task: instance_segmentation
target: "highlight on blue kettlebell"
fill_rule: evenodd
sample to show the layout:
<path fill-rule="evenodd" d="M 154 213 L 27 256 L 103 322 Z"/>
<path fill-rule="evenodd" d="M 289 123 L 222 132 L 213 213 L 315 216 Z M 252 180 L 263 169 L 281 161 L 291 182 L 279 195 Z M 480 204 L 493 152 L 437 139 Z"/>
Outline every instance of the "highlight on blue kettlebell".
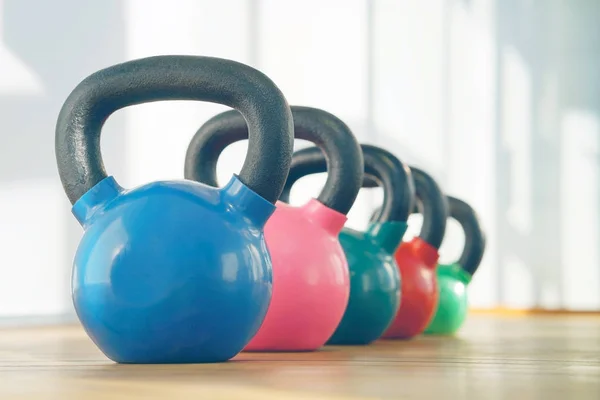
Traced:
<path fill-rule="evenodd" d="M 597 161 L 600 148 L 600 1 L 399 0 L 307 1 L 18 1 L 0 1 L 0 235 L 4 259 L 0 266 L 0 399 L 412 399 L 600 399 L 600 172 Z"/>

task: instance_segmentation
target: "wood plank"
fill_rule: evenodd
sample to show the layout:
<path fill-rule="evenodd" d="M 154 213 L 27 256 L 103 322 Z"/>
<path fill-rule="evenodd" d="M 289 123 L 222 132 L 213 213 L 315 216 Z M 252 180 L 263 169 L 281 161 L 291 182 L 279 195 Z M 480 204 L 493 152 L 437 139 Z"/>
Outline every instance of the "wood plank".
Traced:
<path fill-rule="evenodd" d="M 327 347 L 315 353 L 242 353 L 228 363 L 205 365 L 117 365 L 106 359 L 91 342 L 79 326 L 71 326 L 0 330 L 0 399 L 126 399 L 172 398 L 251 399 L 363 399 L 378 398 L 401 399 L 455 398 L 516 399 L 536 398 L 545 399 L 600 399 L 600 318 L 593 316 L 534 316 L 521 318 L 473 315 L 457 337 L 421 337 L 411 341 L 381 341 L 365 347 Z"/>

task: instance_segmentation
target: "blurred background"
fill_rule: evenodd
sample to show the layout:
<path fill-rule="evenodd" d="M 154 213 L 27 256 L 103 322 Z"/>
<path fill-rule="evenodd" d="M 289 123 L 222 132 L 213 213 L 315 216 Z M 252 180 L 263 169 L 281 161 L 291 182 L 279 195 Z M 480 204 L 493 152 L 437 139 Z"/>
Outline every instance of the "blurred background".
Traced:
<path fill-rule="evenodd" d="M 75 318 L 70 297 L 70 276 L 73 256 L 82 233 L 60 184 L 54 157 L 54 127 L 60 106 L 78 82 L 94 71 L 127 60 L 161 54 L 191 54 L 224 57 L 250 64 L 271 76 L 292 104 L 320 107 L 345 120 L 360 141 L 386 147 L 408 163 L 429 171 L 447 193 L 465 200 L 479 212 L 489 241 L 485 257 L 469 289 L 472 308 L 490 308 L 600 310 L 600 173 L 598 166 L 600 131 L 600 2 L 593 0 L 102 0 L 84 2 L 75 0 L 0 0 L 0 304 L 0 323 L 58 322 Z M 161 179 L 182 179 L 185 150 L 198 126 L 225 107 L 193 102 L 164 102 L 123 109 L 110 118 L 103 131 L 102 144 L 106 168 L 126 188 Z M 365 226 L 373 209 L 382 201 L 378 190 L 363 190 L 347 224 L 358 229 Z M 241 142 L 227 149 L 218 163 L 221 183 L 241 167 L 246 144 Z M 317 194 L 325 176 L 304 177 L 294 188 L 291 203 L 298 204 Z M 441 261 L 453 261 L 461 251 L 463 236 L 457 224 L 449 224 Z M 420 220 L 414 216 L 410 233 L 418 232 Z"/>

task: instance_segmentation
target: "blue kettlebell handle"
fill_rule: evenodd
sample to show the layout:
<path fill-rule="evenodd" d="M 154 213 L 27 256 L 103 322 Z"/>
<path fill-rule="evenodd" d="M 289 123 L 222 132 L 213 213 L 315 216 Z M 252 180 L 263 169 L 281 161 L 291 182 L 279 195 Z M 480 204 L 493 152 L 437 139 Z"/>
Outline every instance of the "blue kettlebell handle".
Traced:
<path fill-rule="evenodd" d="M 317 200 L 329 208 L 346 215 L 355 201 L 363 181 L 363 158 L 360 146 L 350 129 L 345 123 L 332 114 L 320 109 L 300 106 L 291 106 L 294 128 L 294 137 L 315 143 L 326 154 L 328 175 L 327 181 Z M 231 110 L 217 115 L 201 126 L 188 146 L 185 163 L 185 177 L 211 186 L 218 186 L 217 177 L 217 161 L 223 150 L 231 144 L 248 138 L 248 128 L 246 122 L 238 112 Z"/>
<path fill-rule="evenodd" d="M 61 109 L 56 126 L 55 148 L 59 174 L 65 191 L 72 204 L 107 176 L 102 159 L 100 145 L 101 128 L 111 114 L 124 107 L 144 103 L 165 100 L 193 100 L 217 103 L 237 109 L 244 117 L 248 124 L 249 147 L 245 162 L 238 177 L 246 186 L 271 203 L 277 202 L 289 170 L 293 148 L 293 125 L 291 111 L 283 94 L 269 78 L 258 70 L 237 62 L 217 58 L 179 55 L 175 56 L 157 56 L 130 61 L 103 69 L 85 78 L 71 93 Z"/>
<path fill-rule="evenodd" d="M 445 234 L 447 219 L 449 215 L 449 209 L 446 197 L 437 183 L 429 174 L 418 168 L 410 166 L 414 180 L 416 193 L 416 201 L 411 213 L 420 213 L 424 216 L 419 237 L 433 247 L 439 249 L 442 243 Z M 377 183 L 366 176 L 363 182 L 363 187 L 376 187 Z M 373 213 L 371 219 L 376 219 L 381 210 L 379 209 Z"/>
<path fill-rule="evenodd" d="M 466 273 L 467 271 L 472 277 L 477 270 L 482 260 L 485 251 L 486 239 L 478 216 L 474 209 L 468 204 L 461 200 L 451 196 L 447 196 L 448 203 L 449 207 L 450 217 L 454 218 L 461 226 L 465 235 L 465 242 L 463 250 L 459 258 L 458 263 Z"/>
<path fill-rule="evenodd" d="M 381 213 L 377 216 L 377 220 L 371 222 L 407 221 L 413 206 L 415 189 L 411 172 L 408 167 L 392 154 L 386 150 L 372 145 L 361 144 L 364 162 L 365 182 L 367 175 L 376 186 L 381 186 L 384 191 L 384 200 Z M 290 172 L 280 199 L 289 203 L 291 188 L 295 182 L 304 176 L 316 173 L 328 172 L 325 157 L 322 151 L 316 147 L 310 147 L 294 152 Z"/>

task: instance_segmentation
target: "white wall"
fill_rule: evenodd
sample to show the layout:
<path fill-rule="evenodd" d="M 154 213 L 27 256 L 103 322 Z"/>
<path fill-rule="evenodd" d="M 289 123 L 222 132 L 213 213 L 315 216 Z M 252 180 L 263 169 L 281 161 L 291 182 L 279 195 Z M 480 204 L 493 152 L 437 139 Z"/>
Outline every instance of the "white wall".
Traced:
<path fill-rule="evenodd" d="M 448 193 L 467 200 L 480 212 L 488 238 L 488 251 L 471 287 L 472 305 L 478 307 L 508 306 L 589 309 L 600 309 L 598 150 L 600 100 L 598 86 L 599 57 L 594 44 L 600 39 L 599 29 L 590 16 L 600 8 L 593 0 L 560 1 L 480 0 L 226 0 L 183 0 L 75 1 L 0 0 L 0 240 L 3 256 L 0 265 L 0 317 L 70 315 L 70 265 L 81 231 L 74 219 L 57 175 L 53 151 L 55 119 L 65 97 L 80 80 L 98 69 L 121 61 L 157 54 L 199 54 L 231 58 L 262 69 L 281 87 L 290 103 L 321 107 L 336 114 L 352 127 L 360 141 L 386 146 L 407 162 L 428 169 Z M 102 141 L 107 170 L 127 187 L 156 179 L 181 179 L 186 145 L 201 123 L 225 107 L 189 102 L 147 104 L 118 112 L 106 124 Z M 350 215 L 352 227 L 364 226 L 381 193 L 364 191 Z M 227 148 L 218 166 L 221 181 L 240 168 L 245 142 Z M 301 180 L 292 193 L 296 204 L 316 194 L 325 177 L 317 176 Z M 463 239 L 457 226 L 451 223 L 442 256 L 447 262 L 456 256 Z"/>

